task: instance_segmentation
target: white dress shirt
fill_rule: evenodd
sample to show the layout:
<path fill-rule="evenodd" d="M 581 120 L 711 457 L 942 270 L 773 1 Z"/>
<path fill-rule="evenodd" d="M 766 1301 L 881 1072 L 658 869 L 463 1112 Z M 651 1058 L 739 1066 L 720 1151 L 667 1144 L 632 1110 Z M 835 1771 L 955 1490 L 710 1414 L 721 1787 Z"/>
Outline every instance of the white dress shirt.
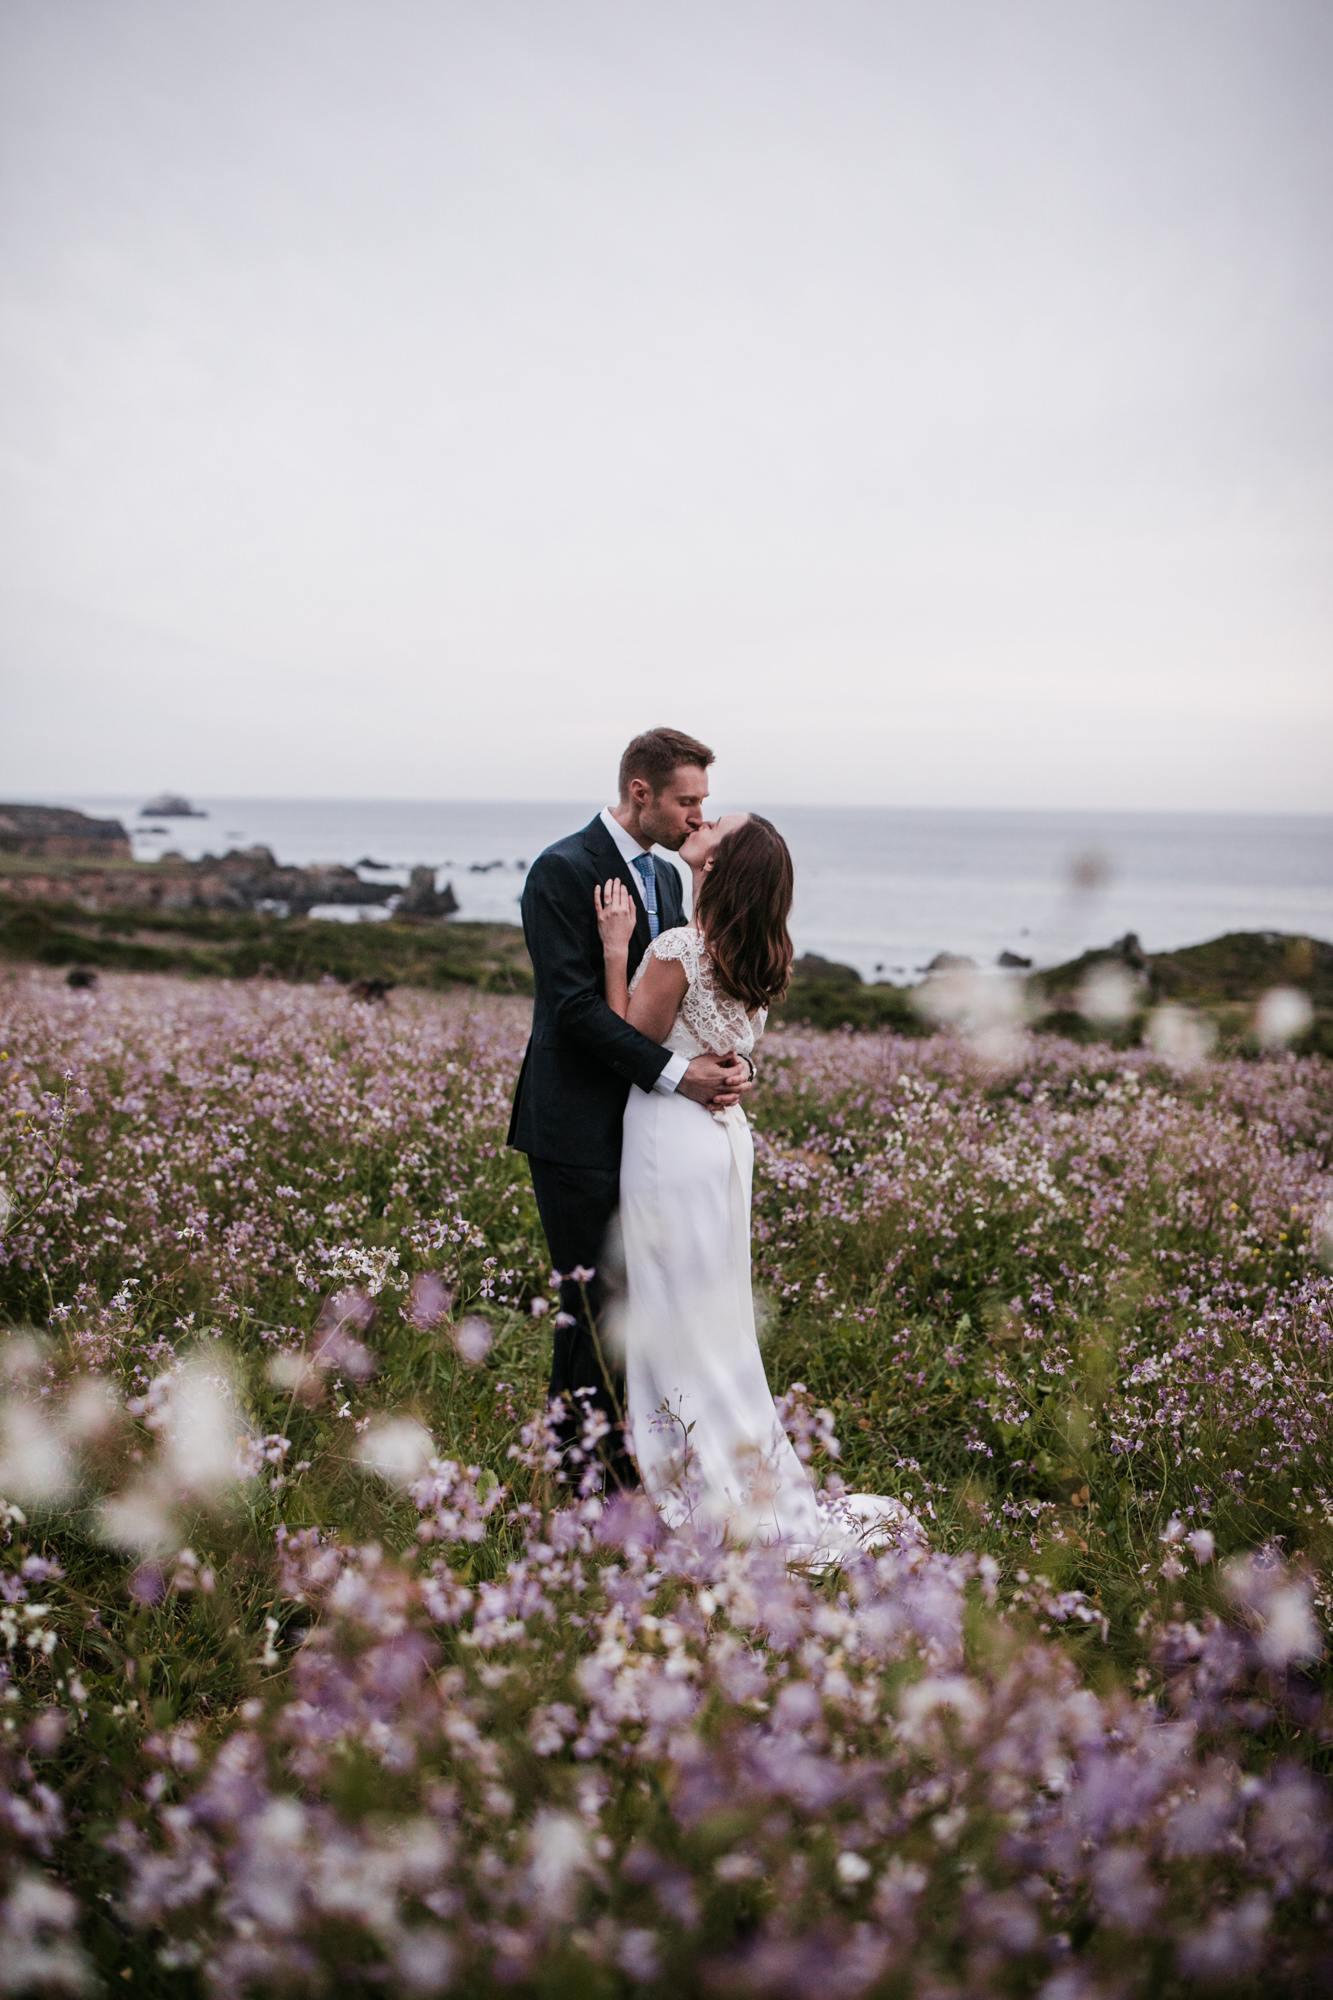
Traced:
<path fill-rule="evenodd" d="M 636 858 L 652 850 L 645 847 L 620 824 L 610 808 L 603 808 L 600 817 L 624 861 L 640 900 L 646 908 L 645 888 L 640 873 L 634 865 Z M 675 1052 L 670 1055 L 667 1064 L 654 1083 L 654 1089 L 664 1094 L 673 1094 L 688 1068 L 689 1059 L 683 1053 Z M 658 865 L 675 866 L 671 862 L 662 863 L 659 858 Z"/>

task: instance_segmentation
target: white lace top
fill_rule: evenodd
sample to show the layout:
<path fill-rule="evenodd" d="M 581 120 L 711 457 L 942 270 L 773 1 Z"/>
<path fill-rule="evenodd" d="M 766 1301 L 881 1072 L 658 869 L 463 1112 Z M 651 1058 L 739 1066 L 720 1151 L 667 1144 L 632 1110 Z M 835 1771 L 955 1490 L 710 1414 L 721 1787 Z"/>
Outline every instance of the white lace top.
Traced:
<path fill-rule="evenodd" d="M 630 985 L 631 994 L 642 977 L 651 955 L 663 961 L 679 961 L 689 982 L 677 1016 L 663 1046 L 692 1058 L 702 1053 L 749 1055 L 765 1029 L 767 1009 L 759 1009 L 752 1021 L 742 1002 L 720 990 L 714 980 L 711 958 L 700 932 L 692 925 L 669 928 L 652 941 Z"/>

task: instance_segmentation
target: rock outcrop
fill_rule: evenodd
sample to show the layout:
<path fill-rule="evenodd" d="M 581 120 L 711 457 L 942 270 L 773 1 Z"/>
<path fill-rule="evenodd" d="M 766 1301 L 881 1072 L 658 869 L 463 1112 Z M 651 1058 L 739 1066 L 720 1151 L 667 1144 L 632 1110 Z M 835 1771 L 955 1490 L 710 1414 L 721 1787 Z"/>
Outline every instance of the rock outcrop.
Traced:
<path fill-rule="evenodd" d="M 168 791 L 157 795 L 140 808 L 140 818 L 153 817 L 203 818 L 209 816 L 205 810 L 194 808 L 191 802 L 183 796 Z"/>
<path fill-rule="evenodd" d="M 132 851 L 127 833 L 120 821 L 95 819 L 73 809 L 0 802 L 0 853 L 39 859 L 59 859 L 130 860 Z"/>
<path fill-rule="evenodd" d="M 270 849 L 262 845 L 243 850 L 234 850 L 219 859 L 208 857 L 196 863 L 182 863 L 167 855 L 154 867 L 187 873 L 193 907 L 224 910 L 282 906 L 294 914 L 305 914 L 316 905 L 368 906 L 385 904 L 395 892 L 393 885 L 363 882 L 356 870 L 341 864 L 288 867 L 279 865 Z"/>
<path fill-rule="evenodd" d="M 170 853 L 151 863 L 129 861 L 128 841 L 107 858 L 118 865 L 100 866 L 78 854 L 37 855 L 11 846 L 9 853 L 27 857 L 7 867 L 4 861 L 3 815 L 17 809 L 0 807 L 0 896 L 31 902 L 74 905 L 91 913 L 128 909 L 235 912 L 270 911 L 303 916 L 318 905 L 383 906 L 401 893 L 394 882 L 364 882 L 356 869 L 338 863 L 300 867 L 279 865 L 270 849 L 262 845 L 192 862 Z M 451 886 L 436 891 L 434 867 L 413 868 L 410 884 L 398 907 L 404 916 L 438 920 L 457 914 L 458 905 Z M 90 826 L 110 825 L 126 840 L 117 823 L 87 822 Z M 33 859 L 53 861 L 50 869 L 33 865 Z"/>
<path fill-rule="evenodd" d="M 49 870 L 38 867 L 0 868 L 0 893 L 20 900 L 72 904 L 91 912 L 141 908 L 168 911 L 208 910 L 240 912 L 275 908 L 302 915 L 318 904 L 384 905 L 395 892 L 395 885 L 364 883 L 354 869 L 335 864 L 303 868 L 279 866 L 269 848 L 261 846 L 191 862 L 173 854 L 156 861 L 102 868 L 75 860 Z"/>
<path fill-rule="evenodd" d="M 416 866 L 411 869 L 409 885 L 394 914 L 411 918 L 443 919 L 457 913 L 459 906 L 450 883 L 441 892 L 435 889 L 435 869 L 428 866 Z"/>

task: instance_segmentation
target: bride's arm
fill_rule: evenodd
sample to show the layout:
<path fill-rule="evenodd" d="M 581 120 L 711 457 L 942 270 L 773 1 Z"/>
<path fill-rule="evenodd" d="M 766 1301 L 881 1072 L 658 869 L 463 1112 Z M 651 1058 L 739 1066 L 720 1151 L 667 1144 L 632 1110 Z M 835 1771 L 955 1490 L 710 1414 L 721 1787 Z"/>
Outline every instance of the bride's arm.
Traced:
<path fill-rule="evenodd" d="M 595 886 L 594 895 L 598 928 L 603 946 L 607 1006 L 622 1019 L 626 1018 L 628 1005 L 627 968 L 628 947 L 635 925 L 636 915 L 629 891 L 617 878 L 610 878 L 603 889 Z"/>
<path fill-rule="evenodd" d="M 688 987 L 686 972 L 679 960 L 663 960 L 652 954 L 629 1003 L 626 1017 L 631 1025 L 654 1042 L 663 1043 L 672 1028 Z"/>

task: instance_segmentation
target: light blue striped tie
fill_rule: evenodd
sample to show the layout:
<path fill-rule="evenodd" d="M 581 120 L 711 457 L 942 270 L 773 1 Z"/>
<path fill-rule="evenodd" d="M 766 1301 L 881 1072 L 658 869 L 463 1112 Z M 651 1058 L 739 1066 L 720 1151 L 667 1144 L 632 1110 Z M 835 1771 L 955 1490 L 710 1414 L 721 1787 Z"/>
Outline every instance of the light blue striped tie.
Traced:
<path fill-rule="evenodd" d="M 655 865 L 655 858 L 650 854 L 635 856 L 632 864 L 641 876 L 644 886 L 644 896 L 651 938 L 655 939 L 659 934 L 659 919 Z"/>

